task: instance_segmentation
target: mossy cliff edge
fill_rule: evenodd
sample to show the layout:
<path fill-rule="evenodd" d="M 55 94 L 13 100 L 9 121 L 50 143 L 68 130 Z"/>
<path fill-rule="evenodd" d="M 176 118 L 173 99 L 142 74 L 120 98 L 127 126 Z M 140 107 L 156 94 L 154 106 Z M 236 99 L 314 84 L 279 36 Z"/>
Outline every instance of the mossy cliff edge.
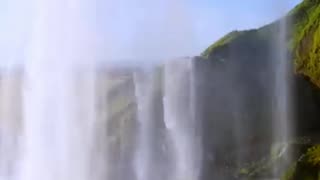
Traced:
<path fill-rule="evenodd" d="M 295 62 L 295 69 L 297 73 L 300 73 L 310 78 L 311 81 L 320 87 L 320 0 L 305 0 L 300 4 L 289 14 L 293 24 L 293 33 L 291 38 L 293 51 L 293 55 Z"/>
<path fill-rule="evenodd" d="M 270 150 L 272 139 L 268 139 L 271 129 L 270 122 L 272 111 L 272 103 L 274 99 L 273 92 L 274 79 L 276 79 L 275 66 L 277 59 L 275 52 L 278 48 L 276 43 L 282 23 L 288 23 L 287 27 L 286 48 L 292 70 L 288 83 L 291 87 L 293 100 L 292 107 L 292 123 L 296 126 L 295 133 L 296 137 L 305 137 L 313 139 L 320 139 L 320 49 L 320 0 L 304 0 L 281 19 L 260 28 L 241 31 L 233 31 L 228 34 L 206 49 L 196 60 L 197 74 L 199 78 L 197 82 L 200 96 L 199 100 L 199 113 L 203 118 L 203 135 L 205 144 L 204 151 L 204 177 L 216 177 L 220 172 L 224 178 L 234 168 L 233 152 L 242 158 L 236 160 L 240 162 L 255 162 Z M 301 170 L 306 167 L 310 170 L 315 167 L 317 175 L 319 166 L 311 163 L 304 158 L 302 162 L 297 160 L 301 157 L 307 157 L 313 149 L 298 154 L 291 169 L 291 175 L 288 170 L 284 179 L 296 180 L 303 180 Z M 236 131 L 229 124 L 244 124 L 247 131 L 240 134 L 232 134 Z M 228 170 L 222 171 L 213 172 L 223 166 L 228 166 Z M 319 141 L 310 143 L 318 148 Z M 316 159 L 320 158 L 320 154 L 311 157 Z M 220 138 L 219 133 L 223 134 L 223 138 Z M 233 145 L 239 143 L 242 145 Z"/>
<path fill-rule="evenodd" d="M 274 39 L 280 21 L 286 20 L 288 24 L 288 35 L 287 39 L 288 49 L 291 53 L 294 64 L 295 73 L 301 74 L 307 77 L 320 88 L 320 0 L 305 0 L 298 5 L 291 11 L 287 14 L 287 16 L 280 20 L 260 28 L 243 31 L 233 31 L 222 38 L 206 49 L 202 54 L 203 57 L 210 59 L 214 59 L 223 50 L 241 41 L 254 41 L 257 43 L 270 43 L 270 39 Z"/>

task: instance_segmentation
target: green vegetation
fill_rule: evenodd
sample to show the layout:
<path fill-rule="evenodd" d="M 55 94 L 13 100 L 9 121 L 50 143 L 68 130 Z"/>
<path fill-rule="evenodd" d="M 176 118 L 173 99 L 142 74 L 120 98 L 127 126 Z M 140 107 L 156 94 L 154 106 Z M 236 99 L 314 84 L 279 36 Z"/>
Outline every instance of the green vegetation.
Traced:
<path fill-rule="evenodd" d="M 291 159 L 290 155 L 293 151 L 297 151 L 301 153 L 305 153 L 306 147 L 310 147 L 310 140 L 305 137 L 300 137 L 302 138 L 297 138 L 286 143 L 276 143 L 272 145 L 270 152 L 271 153 L 260 160 L 243 165 L 238 171 L 237 174 L 238 177 L 244 177 L 250 179 L 260 179 L 269 178 L 275 176 L 283 176 L 282 179 L 285 180 L 292 180 L 288 177 L 293 177 L 298 163 L 294 162 L 287 170 L 286 168 L 288 164 L 288 159 Z M 282 175 L 284 171 L 286 171 L 284 175 Z"/>
<path fill-rule="evenodd" d="M 242 97 L 249 101 L 252 99 L 251 95 L 255 95 L 260 99 L 256 101 L 251 102 L 257 106 L 242 106 L 242 111 L 257 115 L 258 117 L 250 116 L 245 120 L 254 119 L 247 124 L 254 124 L 258 118 L 259 122 L 268 121 L 268 113 L 263 113 L 263 106 L 269 101 L 265 100 L 261 100 L 264 96 L 263 92 L 268 90 L 269 84 L 264 83 L 274 80 L 272 72 L 274 68 L 272 63 L 274 58 L 270 52 L 274 51 L 274 42 L 278 36 L 280 23 L 286 22 L 291 25 L 287 28 L 289 32 L 286 38 L 287 42 L 287 49 L 292 58 L 292 76 L 294 83 L 294 95 L 296 99 L 296 121 L 292 124 L 297 124 L 297 136 L 303 136 L 307 135 L 309 139 L 312 133 L 318 133 L 320 125 L 318 119 L 319 119 L 320 97 L 319 93 L 320 83 L 320 0 L 304 0 L 284 17 L 272 23 L 257 29 L 242 31 L 234 31 L 228 34 L 206 49 L 202 54 L 205 63 L 218 72 L 210 74 L 210 82 L 219 82 L 222 87 L 229 87 L 228 84 L 219 78 L 228 76 L 228 80 L 244 92 L 250 92 L 250 96 L 244 96 Z M 285 169 L 279 169 L 278 175 L 284 180 L 320 180 L 320 145 L 314 145 L 318 142 L 311 142 L 307 139 L 300 139 L 296 142 L 285 142 L 290 145 L 290 150 L 294 151 L 295 158 L 286 163 L 288 152 L 283 153 L 283 146 L 272 149 L 271 153 L 266 156 L 261 160 L 254 159 L 238 168 L 236 173 L 238 177 L 244 177 L 248 179 L 254 179 L 271 173 L 279 165 Z M 216 62 L 230 62 L 228 63 L 211 63 L 211 61 Z M 225 119 L 232 119 L 226 115 Z M 214 91 L 207 94 L 214 94 Z M 229 65 L 227 69 L 225 64 Z M 243 87 L 251 87 L 247 89 Z"/>
<path fill-rule="evenodd" d="M 248 179 L 263 179 L 273 177 L 281 177 L 281 180 L 320 180 L 320 145 L 318 144 L 313 145 L 308 138 L 304 137 L 302 138 L 298 138 L 288 143 L 284 144 L 285 143 L 274 144 L 274 146 L 271 150 L 270 155 L 258 161 L 249 163 L 240 168 L 237 173 L 237 177 L 242 177 Z M 295 152 L 298 154 L 292 158 L 290 153 Z"/>
<path fill-rule="evenodd" d="M 252 162 L 247 165 L 245 165 L 245 167 L 240 168 L 236 175 L 238 177 L 244 177 L 250 179 L 254 179 L 262 176 L 265 175 L 267 176 L 270 175 L 277 161 L 278 160 L 274 159 L 265 158 L 261 160 L 256 162 Z"/>
<path fill-rule="evenodd" d="M 244 31 L 233 31 L 231 32 L 222 38 L 205 50 L 202 54 L 202 56 L 207 57 L 207 58 L 212 54 L 214 50 L 220 47 L 224 47 L 222 46 L 226 45 L 235 39 L 240 35 L 244 33 Z"/>
<path fill-rule="evenodd" d="M 296 162 L 292 164 L 281 178 L 281 180 L 292 180 L 294 178 L 295 174 L 295 173 L 297 170 L 297 162 Z"/>
<path fill-rule="evenodd" d="M 310 78 L 311 81 L 320 87 L 320 0 L 305 0 L 286 15 L 282 20 L 286 19 L 288 23 L 292 25 L 289 29 L 290 30 L 288 39 L 288 48 L 292 53 L 295 64 L 295 68 L 296 72 L 304 75 Z M 212 45 L 203 52 L 202 56 L 206 58 L 212 58 L 218 52 L 232 44 L 236 44 L 241 39 L 245 37 L 248 41 L 254 41 L 258 45 L 261 43 L 268 44 L 276 34 L 280 20 L 255 30 L 245 31 L 234 31 L 228 34 Z"/>
<path fill-rule="evenodd" d="M 294 32 L 292 39 L 293 55 L 295 62 L 296 71 L 309 77 L 316 85 L 320 86 L 320 2 L 317 0 L 305 0 L 292 11 L 291 12 L 291 16 L 293 20 L 294 28 L 293 26 Z"/>
<path fill-rule="evenodd" d="M 320 167 L 320 145 L 314 145 L 306 150 L 305 152 L 301 154 L 297 161 L 292 164 L 284 174 L 281 179 L 284 180 L 318 180 L 320 179 L 320 175 L 319 171 Z"/>
<path fill-rule="evenodd" d="M 307 150 L 305 157 L 307 163 L 314 166 L 319 166 L 320 168 L 320 145 L 316 145 L 312 147 Z"/>

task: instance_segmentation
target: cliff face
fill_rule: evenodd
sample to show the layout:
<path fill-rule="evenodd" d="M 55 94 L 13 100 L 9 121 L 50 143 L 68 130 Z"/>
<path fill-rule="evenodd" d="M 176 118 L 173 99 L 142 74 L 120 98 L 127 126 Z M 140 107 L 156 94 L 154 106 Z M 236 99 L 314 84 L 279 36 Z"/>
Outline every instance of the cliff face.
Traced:
<path fill-rule="evenodd" d="M 242 44 L 243 45 L 252 46 L 246 49 L 255 50 L 260 48 L 254 46 L 258 45 L 272 43 L 272 39 L 277 35 L 280 21 L 286 20 L 288 27 L 288 34 L 287 41 L 288 49 L 291 53 L 295 71 L 297 74 L 301 74 L 307 77 L 315 84 L 320 87 L 320 10 L 320 0 L 305 0 L 298 5 L 283 18 L 273 23 L 257 29 L 244 31 L 234 31 L 228 34 L 212 45 L 202 53 L 202 56 L 208 59 L 214 60 L 218 60 L 227 56 L 226 51 L 234 46 Z M 241 51 L 239 49 L 235 51 Z"/>
<path fill-rule="evenodd" d="M 283 18 L 275 22 L 260 28 L 246 31 L 233 31 L 215 43 L 202 53 L 201 61 L 212 61 L 212 64 L 219 64 L 226 67 L 227 71 L 222 76 L 232 78 L 233 83 L 239 87 L 245 86 L 250 93 L 251 96 L 257 93 L 259 97 L 268 96 L 268 90 L 272 90 L 275 77 L 275 67 L 276 39 L 279 35 L 280 23 L 285 20 L 288 25 L 287 44 L 287 51 L 289 55 L 292 71 L 289 85 L 292 85 L 295 112 L 297 121 L 304 119 L 305 123 L 299 128 L 308 130 L 308 125 L 314 126 L 306 119 L 313 119 L 316 124 L 316 117 L 319 117 L 320 94 L 320 0 L 305 0 L 297 6 Z M 260 97 L 258 102 L 263 103 Z M 231 77 L 234 75 L 238 77 Z"/>
<path fill-rule="evenodd" d="M 295 128 L 295 136 L 310 136 L 320 130 L 320 43 L 320 0 L 305 0 L 283 18 L 273 23 L 257 29 L 231 32 L 208 48 L 196 59 L 197 83 L 199 91 L 199 113 L 203 122 L 205 165 L 203 176 L 209 177 L 217 174 L 214 169 L 227 165 L 232 166 L 233 161 L 239 162 L 256 158 L 265 153 L 272 140 L 270 138 L 273 128 L 271 121 L 273 101 L 277 98 L 274 94 L 274 87 L 276 76 L 275 69 L 277 45 L 276 41 L 279 36 L 281 23 L 288 23 L 288 33 L 286 39 L 287 46 L 285 50 L 288 54 L 291 71 L 288 75 L 288 84 L 292 92 L 292 122 Z M 237 156 L 233 156 L 233 151 Z"/>
<path fill-rule="evenodd" d="M 309 79 L 320 88 L 320 0 L 305 0 L 298 5 L 283 18 L 275 22 L 260 28 L 246 31 L 234 31 L 228 34 L 212 45 L 202 53 L 202 56 L 211 60 L 217 60 L 226 59 L 229 55 L 230 51 L 229 50 L 238 45 L 238 47 L 235 51 L 238 52 L 244 49 L 239 49 L 239 45 L 247 46 L 245 50 L 252 50 L 251 52 L 247 51 L 243 53 L 253 56 L 249 53 L 255 53 L 255 50 L 259 50 L 261 46 L 269 44 L 270 45 L 279 32 L 279 28 L 280 22 L 285 20 L 288 26 L 287 48 L 292 57 L 295 72 L 304 76 Z"/>
<path fill-rule="evenodd" d="M 297 73 L 300 73 L 308 77 L 314 83 L 320 88 L 320 0 L 305 0 L 303 2 L 290 12 L 289 16 L 292 20 L 293 26 L 293 31 L 291 39 L 291 43 L 293 51 L 293 55 L 295 62 L 295 68 Z"/>

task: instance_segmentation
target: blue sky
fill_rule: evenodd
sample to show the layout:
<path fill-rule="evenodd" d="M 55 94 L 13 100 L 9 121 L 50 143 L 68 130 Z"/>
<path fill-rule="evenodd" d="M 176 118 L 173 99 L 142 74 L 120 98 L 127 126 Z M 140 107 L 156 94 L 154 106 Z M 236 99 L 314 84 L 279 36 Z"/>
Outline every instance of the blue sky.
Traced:
<path fill-rule="evenodd" d="M 213 41 L 214 41 L 228 32 L 232 30 L 239 29 L 237 30 L 255 28 L 271 22 L 278 18 L 298 4 L 302 0 L 189 0 L 192 11 L 197 20 L 196 22 L 197 30 L 197 37 L 200 43 L 200 49 L 205 47 Z"/>
<path fill-rule="evenodd" d="M 280 17 L 301 1 L 299 0 L 152 0 L 117 0 L 117 3 L 112 3 L 113 8 L 110 9 L 114 14 L 111 19 L 113 20 L 111 28 L 118 38 L 115 42 L 119 43 L 120 48 L 116 48 L 115 52 L 127 52 L 127 56 L 136 56 L 140 57 L 141 53 L 144 58 L 157 54 L 160 52 L 168 56 L 189 55 L 195 55 L 201 53 L 205 48 L 228 32 L 236 29 L 240 30 L 245 29 L 256 28 L 271 22 Z M 103 17 L 101 22 L 106 22 L 103 14 L 106 4 L 100 6 L 102 12 L 99 17 Z M 105 26 L 101 23 L 102 27 L 106 27 L 109 31 L 111 29 L 107 22 Z M 130 45 L 125 42 L 131 42 L 135 47 L 123 48 Z M 130 53 L 131 49 L 135 54 Z M 173 37 L 169 35 L 174 33 Z"/>
<path fill-rule="evenodd" d="M 103 51 L 101 59 L 114 58 L 152 58 L 157 57 L 161 58 L 161 53 L 165 57 L 185 55 L 194 55 L 198 54 L 216 40 L 231 30 L 238 30 L 255 28 L 271 22 L 284 14 L 302 0 L 95 0 L 78 0 L 87 9 L 83 15 L 84 21 L 88 21 L 95 26 L 94 32 L 97 33 L 100 40 L 101 51 Z M 20 52 L 25 51 L 25 46 L 30 38 L 31 25 L 34 19 L 33 12 L 37 11 L 31 2 L 36 2 L 36 0 L 31 1 L 11 0 L 0 0 L 0 20 L 2 27 L 0 30 L 0 53 L 1 65 L 5 64 L 9 65 L 23 62 L 23 57 L 19 56 Z M 53 1 L 63 3 L 67 0 L 57 0 Z M 41 0 L 45 2 L 54 2 L 51 0 Z"/>

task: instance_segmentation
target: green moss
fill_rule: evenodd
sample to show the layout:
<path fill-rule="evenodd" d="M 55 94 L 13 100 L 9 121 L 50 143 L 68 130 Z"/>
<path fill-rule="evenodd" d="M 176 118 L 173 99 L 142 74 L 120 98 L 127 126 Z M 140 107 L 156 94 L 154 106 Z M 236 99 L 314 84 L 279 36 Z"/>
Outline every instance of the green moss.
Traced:
<path fill-rule="evenodd" d="M 216 57 L 215 54 L 225 50 L 230 45 L 238 41 L 249 41 L 253 42 L 257 45 L 265 43 L 266 44 L 272 41 L 278 31 L 277 31 L 280 20 L 285 20 L 290 25 L 289 29 L 288 45 L 288 49 L 292 52 L 292 56 L 294 60 L 295 68 L 296 72 L 309 77 L 311 81 L 320 87 L 320 0 L 305 0 L 298 5 L 285 16 L 281 19 L 256 30 L 246 31 L 234 31 L 228 34 L 213 44 L 202 53 L 202 56 L 206 58 Z M 223 56 L 218 58 L 225 58 Z"/>
<path fill-rule="evenodd" d="M 221 47 L 227 44 L 235 39 L 240 35 L 244 33 L 244 31 L 233 31 L 229 33 L 216 42 L 204 51 L 202 54 L 203 57 L 208 57 L 214 52 L 216 48 Z"/>
<path fill-rule="evenodd" d="M 305 177 L 310 176 L 314 177 L 315 173 L 314 171 L 317 167 L 308 162 L 311 161 L 307 159 L 316 160 L 314 159 L 319 159 L 314 157 L 320 157 L 320 145 L 318 146 L 313 145 L 309 137 L 298 137 L 291 140 L 286 143 L 274 143 L 270 148 L 270 153 L 260 160 L 245 164 L 240 167 L 236 173 L 236 176 L 249 179 L 267 179 L 273 177 L 281 177 L 281 180 L 301 180 L 295 177 Z M 310 168 L 311 164 L 312 165 L 311 169 Z"/>
<path fill-rule="evenodd" d="M 250 172 L 250 170 L 246 168 L 242 168 L 239 170 L 239 174 L 242 175 L 248 175 Z"/>
<path fill-rule="evenodd" d="M 289 12 L 289 17 L 291 20 L 294 27 L 294 31 L 292 45 L 293 48 L 296 47 L 303 38 L 303 36 L 306 32 L 307 26 L 310 26 L 309 22 L 309 18 L 310 14 L 314 14 L 313 12 L 316 4 L 309 0 L 305 0 L 300 4 L 296 6 L 293 10 Z"/>
<path fill-rule="evenodd" d="M 282 157 L 277 156 L 277 158 L 275 158 L 271 156 L 268 156 L 258 161 L 252 162 L 246 165 L 245 165 L 241 168 L 240 168 L 236 174 L 237 177 L 247 178 L 250 179 L 254 179 L 265 176 L 267 177 L 271 175 L 276 164 L 279 163 L 279 162 Z"/>
<path fill-rule="evenodd" d="M 293 179 L 297 168 L 297 163 L 295 162 L 296 163 L 292 163 L 294 164 L 289 167 L 289 168 L 281 178 L 281 180 L 289 180 Z"/>
<path fill-rule="evenodd" d="M 309 164 L 315 166 L 319 166 L 320 168 L 320 145 L 315 145 L 317 146 L 314 146 L 308 149 L 305 156 L 305 161 Z"/>
<path fill-rule="evenodd" d="M 309 77 L 311 81 L 320 86 L 320 4 L 319 0 L 305 0 L 294 9 L 290 13 L 290 18 L 292 18 L 293 26 L 293 31 L 291 43 L 291 48 L 293 52 L 293 56 L 295 61 L 295 68 L 297 72 L 305 75 Z"/>
<path fill-rule="evenodd" d="M 320 179 L 319 173 L 320 165 L 320 145 L 314 145 L 306 150 L 305 152 L 301 154 L 299 159 L 295 162 L 288 169 L 284 174 L 281 179 L 284 180 L 316 180 Z"/>

